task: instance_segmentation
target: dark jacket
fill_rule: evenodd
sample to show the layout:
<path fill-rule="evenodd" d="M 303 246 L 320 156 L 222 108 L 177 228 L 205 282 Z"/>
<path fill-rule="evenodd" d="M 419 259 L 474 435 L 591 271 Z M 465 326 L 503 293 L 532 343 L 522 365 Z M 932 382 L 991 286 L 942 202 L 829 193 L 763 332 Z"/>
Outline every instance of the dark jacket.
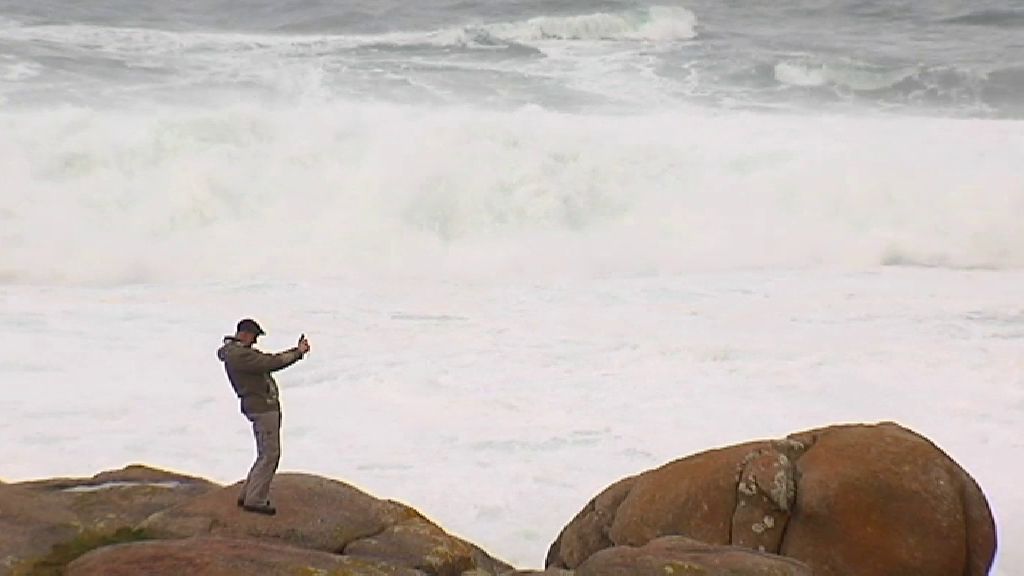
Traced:
<path fill-rule="evenodd" d="M 218 359 L 224 362 L 226 373 L 236 394 L 241 400 L 241 410 L 245 415 L 280 411 L 279 394 L 277 385 L 270 373 L 290 366 L 304 356 L 297 348 L 274 354 L 265 353 L 243 344 L 234 337 L 226 336 L 222 347 L 217 352 Z"/>

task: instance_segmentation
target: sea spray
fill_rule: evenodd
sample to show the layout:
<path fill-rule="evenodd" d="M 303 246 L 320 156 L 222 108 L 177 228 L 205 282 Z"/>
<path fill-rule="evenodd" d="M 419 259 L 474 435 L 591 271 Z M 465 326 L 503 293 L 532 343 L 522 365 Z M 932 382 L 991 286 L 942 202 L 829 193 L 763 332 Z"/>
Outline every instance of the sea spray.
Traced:
<path fill-rule="evenodd" d="M 904 264 L 957 267 L 1015 267 L 1024 264 L 1024 230 L 1014 218 L 1024 210 L 1023 172 L 1015 151 L 1024 148 L 1024 136 L 1013 121 L 859 118 L 717 113 L 699 110 L 628 116 L 565 114 L 530 108 L 507 112 L 474 109 L 336 103 L 286 109 L 246 105 L 217 109 L 162 108 L 152 111 L 104 111 L 69 107 L 55 112 L 15 112 L 0 116 L 4 139 L 0 161 L 8 182 L 0 203 L 4 249 L 0 256 L 0 274 L 7 281 L 113 282 L 237 278 L 255 274 L 309 278 L 356 274 L 414 277 L 441 275 L 630 275 L 773 266 L 834 267 Z"/>

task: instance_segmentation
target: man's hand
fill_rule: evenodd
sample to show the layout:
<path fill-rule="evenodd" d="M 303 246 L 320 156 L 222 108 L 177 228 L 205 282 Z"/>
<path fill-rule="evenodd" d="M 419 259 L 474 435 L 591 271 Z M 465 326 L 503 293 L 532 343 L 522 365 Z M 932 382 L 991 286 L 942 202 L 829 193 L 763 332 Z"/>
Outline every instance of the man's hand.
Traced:
<path fill-rule="evenodd" d="M 300 336 L 297 347 L 300 352 L 304 355 L 310 351 L 310 346 L 304 334 Z"/>

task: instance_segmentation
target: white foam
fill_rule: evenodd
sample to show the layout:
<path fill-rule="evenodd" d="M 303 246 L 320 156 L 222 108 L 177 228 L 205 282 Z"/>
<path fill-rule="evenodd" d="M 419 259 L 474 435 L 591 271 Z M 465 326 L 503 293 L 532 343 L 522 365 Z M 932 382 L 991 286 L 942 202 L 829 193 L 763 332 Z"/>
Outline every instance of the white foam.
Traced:
<path fill-rule="evenodd" d="M 396 99 L 413 102 L 478 100 L 473 86 L 479 84 L 481 73 L 488 78 L 501 78 L 487 89 L 503 94 L 503 81 L 511 82 L 509 89 L 542 95 L 547 85 L 594 100 L 672 100 L 656 75 L 635 73 L 650 66 L 647 58 L 633 55 L 638 43 L 643 43 L 645 50 L 669 50 L 677 41 L 694 35 L 695 17 L 683 9 L 655 8 L 638 11 L 492 23 L 464 24 L 433 30 L 417 30 L 368 35 L 282 34 L 164 30 L 79 24 L 23 26 L 5 32 L 5 38 L 31 47 L 41 42 L 57 44 L 70 53 L 103 60 L 85 79 L 98 82 L 79 94 L 97 103 L 154 100 L 207 101 L 224 93 L 236 102 L 242 89 L 246 98 L 300 101 L 312 98 L 327 100 L 345 95 L 371 95 L 375 98 L 388 93 L 388 86 L 397 86 Z M 6 71 L 12 101 L 19 93 L 34 89 L 63 103 L 62 94 L 79 95 L 61 74 L 52 70 L 23 67 Z M 536 51 L 537 58 L 492 61 L 480 52 L 510 49 Z M 436 47 L 475 50 L 474 57 L 445 57 L 436 55 Z M 456 72 L 454 81 L 429 71 L 435 69 L 465 72 L 463 81 Z M 21 86 L 16 83 L 43 72 L 38 85 Z"/>
<path fill-rule="evenodd" d="M 491 282 L 338 280 L 267 282 L 261 273 L 246 282 L 148 285 L 100 289 L 48 286 L 9 286 L 0 291 L 0 369 L 6 413 L 0 421 L 0 458 L 4 480 L 90 475 L 139 461 L 231 484 L 244 476 L 254 458 L 250 424 L 242 415 L 213 351 L 240 316 L 255 315 L 269 333 L 260 344 L 267 350 L 283 350 L 304 332 L 312 339 L 312 355 L 278 375 L 284 405 L 283 470 L 308 472 L 349 481 L 377 496 L 407 502 L 448 530 L 521 567 L 539 567 L 558 531 L 600 490 L 617 480 L 697 451 L 837 422 L 896 420 L 933 439 L 980 482 L 996 515 L 1001 545 L 995 574 L 1019 574 L 1024 566 L 1024 502 L 1015 473 L 1024 454 L 1024 358 L 1020 353 L 1024 324 L 1021 299 L 1024 271 L 968 271 L 889 267 L 856 272 L 773 270 L 539 282 L 530 270 Z M 300 253 L 307 245 L 298 240 L 290 248 Z"/>
<path fill-rule="evenodd" d="M 37 64 L 31 62 L 21 61 L 9 56 L 0 55 L 0 81 L 15 82 L 20 82 L 38 76 L 41 72 L 42 68 Z"/>
<path fill-rule="evenodd" d="M 828 78 L 823 67 L 815 67 L 797 63 L 789 62 L 781 62 L 775 65 L 774 71 L 776 79 L 780 82 L 794 86 L 809 87 L 823 86 L 829 82 Z"/>
<path fill-rule="evenodd" d="M 641 11 L 613 13 L 597 13 L 564 17 L 540 17 L 517 23 L 491 25 L 486 28 L 495 32 L 497 36 L 523 42 L 554 39 L 561 40 L 627 40 L 672 41 L 695 39 L 697 18 L 693 12 L 681 7 L 652 7 Z"/>
<path fill-rule="evenodd" d="M 509 113 L 367 105 L 321 104 L 282 110 L 246 106 L 204 110 L 160 109 L 138 113 L 73 110 L 0 114 L 0 169 L 5 175 L 5 193 L 0 200 L 0 276 L 10 281 L 113 282 L 246 278 L 253 274 L 290 278 L 314 278 L 353 274 L 380 277 L 498 276 L 532 274 L 538 277 L 660 273 L 767 266 L 852 267 L 889 263 L 960 267 L 1015 267 L 1024 265 L 1024 230 L 1015 217 L 1024 211 L 1023 169 L 1017 158 L 1024 136 L 1016 122 L 915 119 L 878 119 L 665 113 L 628 117 L 559 114 L 530 109 Z"/>
<path fill-rule="evenodd" d="M 8 40 L 52 42 L 115 53 L 161 55 L 180 55 L 185 51 L 193 56 L 243 52 L 332 52 L 339 49 L 375 45 L 426 45 L 449 46 L 480 45 L 480 41 L 527 42 L 546 39 L 577 40 L 630 40 L 663 41 L 687 40 L 696 37 L 696 17 L 693 12 L 681 7 L 651 7 L 646 9 L 611 13 L 597 13 L 558 17 L 542 17 L 519 21 L 484 23 L 433 30 L 404 31 L 379 34 L 268 34 L 233 32 L 176 31 L 128 26 L 105 26 L 89 24 L 62 24 L 23 26 L 13 21 L 1 22 Z"/>
<path fill-rule="evenodd" d="M 781 83 L 801 87 L 815 87 L 829 85 L 834 85 L 858 91 L 874 91 L 891 87 L 915 74 L 916 70 L 912 68 L 885 70 L 862 63 L 850 62 L 838 62 L 826 63 L 809 60 L 788 60 L 777 63 L 774 69 L 775 78 Z"/>

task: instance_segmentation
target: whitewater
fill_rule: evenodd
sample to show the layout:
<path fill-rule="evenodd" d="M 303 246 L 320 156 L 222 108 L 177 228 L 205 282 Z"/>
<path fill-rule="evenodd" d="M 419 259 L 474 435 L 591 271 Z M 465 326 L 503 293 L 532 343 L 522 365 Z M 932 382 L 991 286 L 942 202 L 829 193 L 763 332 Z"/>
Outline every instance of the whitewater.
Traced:
<path fill-rule="evenodd" d="M 1024 499 L 1014 485 L 1024 454 L 1024 187 L 1023 14 L 1011 3 L 814 3 L 790 1 L 742 10 L 711 1 L 656 5 L 637 3 L 429 2 L 412 7 L 386 2 L 214 2 L 185 5 L 107 1 L 0 6 L 0 373 L 7 410 L 0 422 L 0 480 L 86 475 L 138 461 L 230 483 L 245 475 L 252 458 L 251 436 L 214 352 L 241 317 L 254 316 L 268 330 L 264 350 L 289 348 L 301 332 L 311 338 L 312 355 L 280 375 L 284 415 L 282 468 L 331 476 L 408 505 L 518 567 L 540 567 L 550 542 L 589 498 L 617 479 L 705 449 L 841 422 L 897 421 L 931 438 L 979 481 L 993 509 L 1000 539 L 994 575 L 1007 576 L 1024 570 Z"/>

